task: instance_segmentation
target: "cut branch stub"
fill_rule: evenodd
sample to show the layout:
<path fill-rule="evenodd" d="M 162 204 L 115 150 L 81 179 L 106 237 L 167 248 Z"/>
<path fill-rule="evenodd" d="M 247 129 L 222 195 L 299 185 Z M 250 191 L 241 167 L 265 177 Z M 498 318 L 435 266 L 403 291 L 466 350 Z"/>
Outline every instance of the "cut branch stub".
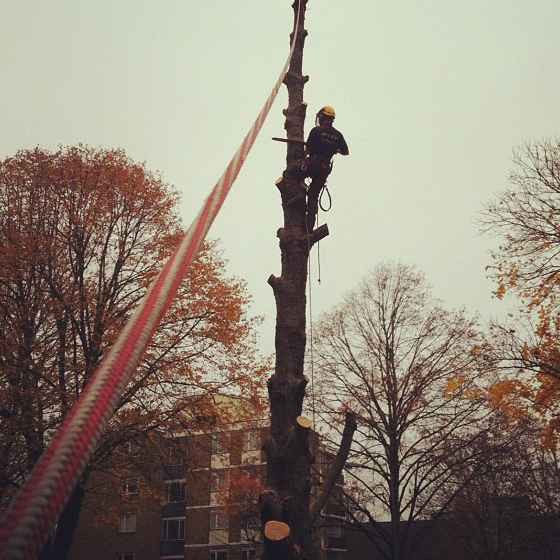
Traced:
<path fill-rule="evenodd" d="M 270 521 L 265 524 L 264 534 L 267 539 L 274 542 L 278 542 L 283 540 L 289 537 L 290 533 L 290 527 L 286 523 L 278 521 Z"/>
<path fill-rule="evenodd" d="M 264 532 L 265 540 L 266 558 L 270 560 L 297 560 L 301 557 L 300 548 L 293 541 L 289 525 L 283 522 L 277 521 L 269 521 L 265 526 Z"/>
<path fill-rule="evenodd" d="M 263 491 L 259 498 L 259 505 L 261 513 L 261 519 L 265 527 L 271 520 L 278 520 L 282 518 L 283 510 L 282 502 L 275 491 L 268 489 Z"/>
<path fill-rule="evenodd" d="M 274 291 L 280 290 L 281 288 L 281 283 L 282 285 L 281 279 L 273 275 L 270 275 L 267 282 L 272 287 Z"/>
<path fill-rule="evenodd" d="M 325 237 L 329 235 L 328 224 L 324 224 L 312 231 L 309 235 L 309 242 L 310 246 L 312 246 L 319 241 Z"/>

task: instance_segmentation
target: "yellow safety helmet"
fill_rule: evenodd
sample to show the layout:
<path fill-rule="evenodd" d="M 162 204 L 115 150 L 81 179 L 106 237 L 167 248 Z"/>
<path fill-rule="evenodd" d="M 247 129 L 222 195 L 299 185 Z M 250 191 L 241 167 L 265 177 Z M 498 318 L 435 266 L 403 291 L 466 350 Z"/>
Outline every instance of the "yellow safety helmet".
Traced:
<path fill-rule="evenodd" d="M 335 118 L 335 110 L 330 106 L 325 106 L 318 112 L 328 117 Z"/>

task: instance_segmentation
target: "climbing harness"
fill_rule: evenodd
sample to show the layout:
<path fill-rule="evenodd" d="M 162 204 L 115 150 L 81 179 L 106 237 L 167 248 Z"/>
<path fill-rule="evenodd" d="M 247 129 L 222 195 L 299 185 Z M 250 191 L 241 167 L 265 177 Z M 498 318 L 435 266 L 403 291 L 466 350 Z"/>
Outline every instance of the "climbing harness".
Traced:
<path fill-rule="evenodd" d="M 309 167 L 311 165 L 316 168 L 319 168 L 324 170 L 329 169 L 329 175 L 332 170 L 333 165 L 331 160 L 326 160 L 323 156 L 317 155 L 307 155 L 301 162 L 301 166 L 300 166 L 303 171 L 306 171 Z M 316 163 L 319 162 L 319 165 Z"/>
<path fill-rule="evenodd" d="M 298 35 L 302 0 L 297 5 L 291 49 L 280 76 L 259 115 L 183 238 L 154 281 L 120 334 L 117 340 L 93 375 L 86 387 L 37 462 L 0 522 L 0 560 L 34 560 L 53 531 L 61 513 L 93 453 L 105 428 L 160 322 L 168 308 L 209 229 L 221 207 L 246 158 L 264 122 L 288 71 Z"/>

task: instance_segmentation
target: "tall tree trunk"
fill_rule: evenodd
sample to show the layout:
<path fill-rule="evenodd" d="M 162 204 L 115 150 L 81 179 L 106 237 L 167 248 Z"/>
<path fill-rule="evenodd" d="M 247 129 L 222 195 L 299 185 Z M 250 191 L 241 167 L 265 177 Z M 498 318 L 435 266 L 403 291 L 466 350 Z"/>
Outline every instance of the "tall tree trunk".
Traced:
<path fill-rule="evenodd" d="M 310 498 L 311 483 L 310 466 L 313 460 L 309 444 L 311 423 L 301 416 L 307 381 L 303 373 L 306 342 L 306 291 L 308 254 L 312 245 L 329 233 L 325 225 L 307 236 L 305 223 L 306 199 L 301 183 L 288 170 L 304 158 L 304 152 L 302 143 L 289 143 L 287 150 L 287 167 L 281 179 L 276 183 L 281 195 L 284 217 L 284 226 L 276 232 L 280 242 L 282 270 L 280 277 L 271 276 L 268 281 L 273 289 L 276 302 L 277 314 L 275 339 L 276 357 L 275 371 L 268 383 L 271 414 L 270 435 L 264 447 L 267 454 L 267 488 L 260 498 L 262 520 L 265 527 L 265 546 L 262 556 L 269 560 L 275 558 L 317 558 L 311 535 Z M 284 110 L 286 131 L 288 139 L 303 139 L 306 105 L 303 101 L 303 88 L 309 77 L 302 75 L 302 60 L 305 37 L 304 20 L 307 0 L 301 0 L 296 43 L 289 70 L 284 80 L 288 90 L 289 106 Z M 297 22 L 298 0 L 292 5 Z"/>
<path fill-rule="evenodd" d="M 390 436 L 389 451 L 389 465 L 390 481 L 389 496 L 391 521 L 391 556 L 392 560 L 401 560 L 402 552 L 401 525 L 400 494 L 400 464 L 397 438 L 394 435 Z"/>
<path fill-rule="evenodd" d="M 86 469 L 79 482 L 74 489 L 59 518 L 55 532 L 52 538 L 46 544 L 40 556 L 39 560 L 66 560 L 71 547 L 85 495 L 85 487 L 89 474 L 89 469 Z"/>

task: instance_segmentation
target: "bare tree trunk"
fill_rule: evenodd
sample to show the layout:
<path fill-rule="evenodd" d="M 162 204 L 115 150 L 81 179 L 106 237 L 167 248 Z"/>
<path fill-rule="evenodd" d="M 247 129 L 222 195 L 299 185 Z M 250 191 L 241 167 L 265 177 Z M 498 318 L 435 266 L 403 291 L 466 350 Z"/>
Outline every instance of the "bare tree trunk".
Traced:
<path fill-rule="evenodd" d="M 389 490 L 390 498 L 391 532 L 391 556 L 392 560 L 401 560 L 401 547 L 402 543 L 401 534 L 401 512 L 400 499 L 401 495 L 400 482 L 400 464 L 397 438 L 393 433 L 389 438 L 389 455 L 388 460 L 390 477 Z"/>
<path fill-rule="evenodd" d="M 69 499 L 60 516 L 58 521 L 56 530 L 51 541 L 47 542 L 38 560 L 66 560 L 71 547 L 85 495 L 85 487 L 89 474 L 89 469 L 86 469 L 81 479 L 72 492 Z"/>
<path fill-rule="evenodd" d="M 355 432 L 357 427 L 356 414 L 347 410 L 345 417 L 345 424 L 338 452 L 328 473 L 326 473 L 320 490 L 311 504 L 310 510 L 312 523 L 318 517 L 323 507 L 327 504 L 330 494 L 336 483 L 346 463 Z"/>
<path fill-rule="evenodd" d="M 264 558 L 317 558 L 311 537 L 310 496 L 311 485 L 310 466 L 313 460 L 309 444 L 311 423 L 301 416 L 307 381 L 303 371 L 306 340 L 306 298 L 307 262 L 310 247 L 319 239 L 327 234 L 326 226 L 308 236 L 305 228 L 306 198 L 300 182 L 288 170 L 304 158 L 303 144 L 289 142 L 287 150 L 287 170 L 277 183 L 281 196 L 284 215 L 284 227 L 278 230 L 277 235 L 280 241 L 282 269 L 281 277 L 271 276 L 268 281 L 273 289 L 276 302 L 277 314 L 275 342 L 276 350 L 275 372 L 268 383 L 271 413 L 270 435 L 264 447 L 267 454 L 267 490 L 260 496 L 261 515 L 265 531 L 265 547 L 262 552 Z M 302 60 L 305 37 L 304 20 L 307 0 L 300 0 L 300 11 L 296 43 L 289 70 L 284 80 L 288 90 L 289 104 L 285 112 L 285 127 L 288 139 L 303 139 L 306 105 L 303 101 L 303 88 L 309 77 L 302 75 Z M 298 0 L 292 6 L 297 21 Z M 278 541 L 284 541 L 283 547 L 278 545 Z M 277 530 L 284 525 L 284 531 Z"/>

